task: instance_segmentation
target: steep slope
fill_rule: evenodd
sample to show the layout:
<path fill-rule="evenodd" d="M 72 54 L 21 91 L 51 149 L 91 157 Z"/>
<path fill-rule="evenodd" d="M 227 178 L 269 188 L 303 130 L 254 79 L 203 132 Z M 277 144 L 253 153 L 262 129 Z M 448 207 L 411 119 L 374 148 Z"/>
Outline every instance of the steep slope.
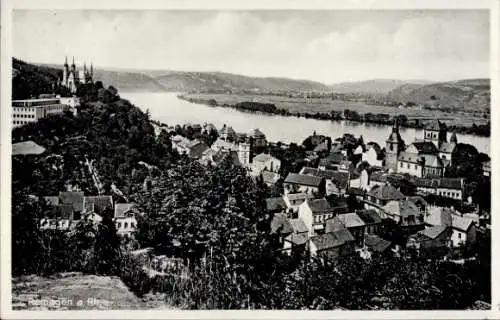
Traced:
<path fill-rule="evenodd" d="M 401 86 L 409 84 L 414 85 L 426 84 L 428 82 L 421 80 L 413 80 L 409 81 L 393 79 L 374 79 L 370 80 L 353 82 L 345 82 L 329 85 L 330 89 L 335 92 L 340 93 L 346 93 L 369 94 L 386 94 L 395 89 Z"/>
<path fill-rule="evenodd" d="M 149 92 L 159 92 L 166 91 L 164 87 L 153 78 L 143 73 L 137 72 L 112 71 L 99 69 L 95 69 L 94 74 L 94 80 L 99 80 L 106 84 L 112 85 L 116 88 L 121 92 L 138 92 L 142 91 Z"/>
<path fill-rule="evenodd" d="M 467 79 L 419 86 L 401 86 L 388 93 L 388 98 L 394 101 L 406 103 L 411 102 L 422 105 L 437 106 L 452 107 L 470 111 L 485 111 L 490 109 L 490 83 L 489 79 Z"/>
<path fill-rule="evenodd" d="M 62 70 L 45 66 L 39 66 L 27 63 L 19 59 L 13 58 L 12 65 L 12 99 L 26 99 L 31 97 L 35 97 L 41 94 L 52 92 L 53 88 L 62 74 Z"/>

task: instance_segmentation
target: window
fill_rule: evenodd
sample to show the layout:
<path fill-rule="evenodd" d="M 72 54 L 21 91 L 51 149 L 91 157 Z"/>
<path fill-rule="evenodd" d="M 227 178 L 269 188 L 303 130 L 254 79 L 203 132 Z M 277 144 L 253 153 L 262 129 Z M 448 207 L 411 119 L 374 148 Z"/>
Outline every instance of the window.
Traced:
<path fill-rule="evenodd" d="M 461 239 L 462 238 L 462 234 L 460 233 L 458 233 L 458 239 Z"/>
<path fill-rule="evenodd" d="M 127 229 L 128 227 L 128 223 L 126 222 L 124 222 L 124 228 Z"/>
<path fill-rule="evenodd" d="M 400 162 L 400 166 L 402 169 L 403 165 L 403 164 L 404 163 Z"/>
<path fill-rule="evenodd" d="M 408 162 L 407 167 L 409 170 L 410 168 L 410 164 Z"/>
<path fill-rule="evenodd" d="M 120 229 L 121 227 L 121 222 L 118 222 L 117 224 L 117 228 Z"/>
<path fill-rule="evenodd" d="M 418 165 L 414 164 L 414 169 L 417 170 L 417 166 Z"/>

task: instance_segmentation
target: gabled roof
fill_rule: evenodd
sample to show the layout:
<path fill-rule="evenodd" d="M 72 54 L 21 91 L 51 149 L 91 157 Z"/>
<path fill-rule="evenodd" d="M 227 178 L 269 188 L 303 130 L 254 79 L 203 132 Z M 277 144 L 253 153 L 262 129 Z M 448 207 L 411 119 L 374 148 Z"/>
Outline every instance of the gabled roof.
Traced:
<path fill-rule="evenodd" d="M 365 193 L 365 191 L 363 189 L 355 187 L 352 187 L 347 190 L 347 194 L 358 195 L 364 195 Z"/>
<path fill-rule="evenodd" d="M 275 197 L 271 198 L 267 198 L 266 201 L 266 207 L 268 211 L 273 211 L 282 210 L 286 209 L 286 204 L 282 197 Z"/>
<path fill-rule="evenodd" d="M 70 204 L 62 204 L 54 206 L 53 206 L 46 212 L 45 216 L 50 219 L 67 219 L 72 220 L 73 218 L 73 206 Z"/>
<path fill-rule="evenodd" d="M 306 202 L 307 204 L 310 208 L 313 214 L 321 214 L 326 213 L 332 211 L 332 209 L 328 202 L 325 198 L 320 198 L 322 199 L 317 199 L 307 200 Z"/>
<path fill-rule="evenodd" d="M 188 147 L 189 149 L 189 156 L 192 158 L 200 158 L 205 151 L 210 149 L 209 148 L 206 144 L 205 144 L 202 142 L 197 142 L 193 144 L 192 144 Z"/>
<path fill-rule="evenodd" d="M 454 215 L 452 217 L 452 228 L 462 231 L 467 232 L 469 229 L 474 223 L 475 222 L 471 219 Z"/>
<path fill-rule="evenodd" d="M 86 196 L 84 199 L 85 202 L 93 203 L 94 205 L 94 211 L 99 214 L 102 215 L 102 214 L 105 210 L 107 208 L 113 209 L 113 201 L 112 196 L 106 196 L 100 195 L 102 196 Z"/>
<path fill-rule="evenodd" d="M 417 187 L 432 188 L 441 188 L 461 190 L 462 188 L 462 183 L 463 179 L 461 178 L 416 178 L 415 180 L 415 184 Z"/>
<path fill-rule="evenodd" d="M 376 198 L 382 200 L 401 200 L 405 198 L 404 194 L 403 194 L 389 183 L 387 183 L 383 185 L 377 185 L 373 186 L 371 190 L 368 193 L 368 195 Z"/>
<path fill-rule="evenodd" d="M 444 142 L 441 146 L 439 150 L 440 152 L 445 153 L 453 153 L 457 145 L 456 143 Z"/>
<path fill-rule="evenodd" d="M 377 224 L 381 223 L 381 219 L 380 217 L 375 210 L 371 209 L 365 209 L 361 210 L 357 210 L 356 212 L 359 217 L 363 220 L 365 224 L 369 225 L 373 224 Z"/>
<path fill-rule="evenodd" d="M 293 173 L 289 173 L 284 182 L 285 183 L 295 184 L 307 186 L 318 187 L 320 186 L 323 180 L 323 178 L 315 176 L 309 175 L 299 174 Z"/>
<path fill-rule="evenodd" d="M 263 153 L 256 155 L 252 160 L 252 162 L 266 162 L 271 160 L 276 161 L 280 161 L 280 160 L 270 155 L 265 153 Z"/>
<path fill-rule="evenodd" d="M 418 206 L 421 206 L 425 207 L 427 206 L 427 202 L 425 201 L 423 197 L 419 196 L 410 196 L 406 198 L 408 199 L 407 200 L 412 202 Z"/>
<path fill-rule="evenodd" d="M 447 128 L 446 124 L 442 122 L 437 119 L 435 119 L 425 125 L 425 130 L 435 131 L 446 130 Z"/>
<path fill-rule="evenodd" d="M 448 227 L 444 226 L 438 225 L 440 226 L 432 226 L 419 231 L 418 233 L 422 235 L 426 238 L 433 239 L 435 239 L 444 232 L 447 228 Z"/>
<path fill-rule="evenodd" d="M 265 138 L 265 134 L 258 129 L 257 128 L 252 130 L 248 133 L 248 137 L 249 136 L 256 138 Z"/>
<path fill-rule="evenodd" d="M 379 182 L 384 182 L 384 184 L 387 180 L 387 178 L 388 174 L 382 171 L 373 171 L 369 176 L 369 180 Z M 368 173 L 368 170 L 367 171 Z"/>
<path fill-rule="evenodd" d="M 211 148 L 214 149 L 222 149 L 238 151 L 238 147 L 236 144 L 229 142 L 226 141 L 219 138 L 212 144 Z"/>
<path fill-rule="evenodd" d="M 70 204 L 73 206 L 73 210 L 78 212 L 82 212 L 84 208 L 84 192 L 80 191 L 78 192 L 61 192 L 59 193 L 60 203 L 63 204 Z"/>
<path fill-rule="evenodd" d="M 280 213 L 276 213 L 278 214 L 275 214 L 271 222 L 271 234 L 277 233 L 284 234 L 289 234 L 293 232 L 293 230 L 291 225 L 286 215 L 287 214 Z"/>
<path fill-rule="evenodd" d="M 12 156 L 21 155 L 39 155 L 45 152 L 46 149 L 32 141 L 23 141 L 25 142 L 21 142 L 12 144 Z"/>
<path fill-rule="evenodd" d="M 334 153 L 330 153 L 327 157 L 323 158 L 320 160 L 320 164 L 326 165 L 331 164 L 341 164 L 341 162 L 346 160 L 347 158 L 340 152 L 336 152 Z"/>
<path fill-rule="evenodd" d="M 236 133 L 232 127 L 224 125 L 220 130 L 219 133 L 222 134 L 226 134 L 230 136 L 235 136 L 236 134 Z"/>
<path fill-rule="evenodd" d="M 441 168 L 445 166 L 444 165 L 441 158 L 439 156 L 435 155 L 428 154 L 424 154 L 420 156 L 424 159 L 423 165 L 429 167 Z"/>
<path fill-rule="evenodd" d="M 391 245 L 391 242 L 381 238 L 375 235 L 367 234 L 365 236 L 365 244 L 371 249 L 378 252 L 383 252 L 387 250 Z"/>
<path fill-rule="evenodd" d="M 55 206 L 59 205 L 59 197 L 57 196 L 43 196 L 44 200 L 46 201 L 49 206 Z"/>
<path fill-rule="evenodd" d="M 264 182 L 267 183 L 274 184 L 279 180 L 281 176 L 277 173 L 268 171 L 263 171 L 261 174 Z"/>
<path fill-rule="evenodd" d="M 344 229 L 329 233 L 318 236 L 312 237 L 311 240 L 316 247 L 318 251 L 336 247 L 341 246 L 347 243 L 352 242 L 355 240 L 351 233 L 347 229 Z"/>
<path fill-rule="evenodd" d="M 115 203 L 114 218 L 125 218 L 127 213 L 134 210 L 138 206 L 134 203 L 117 203 L 116 205 Z"/>
<path fill-rule="evenodd" d="M 285 195 L 288 199 L 292 201 L 295 200 L 304 200 L 308 198 L 307 194 L 303 193 L 289 193 Z"/>
<path fill-rule="evenodd" d="M 349 173 L 345 172 L 330 170 L 322 170 L 308 167 L 304 167 L 301 171 L 301 174 L 310 175 L 321 177 L 332 181 L 338 188 L 343 189 L 347 189 L 349 182 Z"/>
<path fill-rule="evenodd" d="M 415 141 L 408 147 L 415 146 L 419 154 L 435 154 L 439 151 L 435 145 L 435 144 L 429 141 Z"/>
<path fill-rule="evenodd" d="M 292 233 L 290 236 L 290 240 L 293 244 L 297 245 L 301 245 L 305 244 L 308 240 L 309 238 L 307 233 Z"/>
<path fill-rule="evenodd" d="M 349 229 L 350 228 L 361 227 L 366 225 L 364 221 L 354 212 L 350 212 L 352 213 L 340 214 L 338 215 L 331 220 L 336 220 L 338 221 L 347 228 Z M 329 220 L 327 220 L 328 224 Z"/>
<path fill-rule="evenodd" d="M 289 219 L 289 222 L 293 230 L 293 232 L 298 233 L 304 233 L 308 232 L 308 228 L 307 227 L 302 220 L 303 219 L 297 218 L 293 218 L 295 219 Z"/>
<path fill-rule="evenodd" d="M 390 214 L 399 216 L 403 218 L 411 216 L 417 216 L 420 214 L 420 210 L 414 203 L 410 201 L 403 200 L 401 201 L 391 201 L 384 206 L 384 211 L 385 211 Z"/>

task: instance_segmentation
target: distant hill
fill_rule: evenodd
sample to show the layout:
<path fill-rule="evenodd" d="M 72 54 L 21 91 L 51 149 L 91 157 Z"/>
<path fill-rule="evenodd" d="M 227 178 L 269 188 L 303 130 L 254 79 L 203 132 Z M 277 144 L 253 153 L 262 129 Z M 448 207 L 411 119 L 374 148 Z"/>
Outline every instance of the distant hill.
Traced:
<path fill-rule="evenodd" d="M 383 79 L 373 79 L 371 80 L 352 82 L 344 82 L 330 85 L 329 88 L 333 91 L 337 93 L 347 93 L 368 94 L 381 95 L 386 94 L 395 89 L 404 85 L 417 85 L 430 83 L 428 81 L 418 80 L 411 80 Z"/>
<path fill-rule="evenodd" d="M 57 69 L 46 66 L 39 66 L 31 64 L 15 58 L 13 58 L 12 65 L 12 99 L 24 99 L 37 96 L 40 94 L 48 93 L 53 91 L 53 86 L 57 85 L 57 81 L 62 75 L 62 71 Z"/>
<path fill-rule="evenodd" d="M 403 85 L 390 91 L 387 96 L 390 100 L 403 103 L 412 102 L 420 105 L 454 107 L 469 111 L 482 111 L 489 110 L 490 106 L 490 79 L 467 79 L 455 81 L 429 84 L 425 85 Z"/>

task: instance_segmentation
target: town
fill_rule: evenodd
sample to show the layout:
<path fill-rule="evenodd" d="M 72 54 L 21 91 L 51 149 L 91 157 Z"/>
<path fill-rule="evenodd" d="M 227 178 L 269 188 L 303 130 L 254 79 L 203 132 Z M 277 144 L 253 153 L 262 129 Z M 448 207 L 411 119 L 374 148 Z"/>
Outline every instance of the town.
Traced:
<path fill-rule="evenodd" d="M 217 280 L 222 287 L 230 282 L 244 292 L 228 299 L 218 295 L 216 305 L 210 305 L 199 296 L 188 296 L 192 307 L 235 308 L 237 300 L 247 308 L 299 307 L 352 309 L 420 308 L 432 302 L 441 307 L 438 297 L 452 294 L 449 281 L 440 288 L 435 281 L 446 281 L 426 271 L 430 281 L 419 299 L 392 300 L 389 296 L 398 294 L 390 283 L 408 276 L 411 269 L 427 270 L 430 260 L 436 271 L 444 273 L 473 264 L 478 271 L 490 262 L 478 261 L 489 257 L 490 221 L 490 159 L 470 145 L 461 143 L 453 133 L 449 138 L 446 124 L 438 120 L 428 121 L 419 140 L 405 142 L 401 137 L 397 117 L 389 128 L 385 146 L 346 133 L 340 137 L 330 137 L 314 132 L 304 141 L 290 144 L 268 141 L 264 132 L 257 128 L 246 133 L 236 132 L 229 123 L 220 128 L 208 123 L 170 126 L 159 122 L 121 98 L 116 89 L 93 79 L 91 71 L 78 72 L 74 64 L 69 69 L 66 62 L 63 67 L 63 78 L 58 80 L 52 91 L 27 99 L 13 100 L 13 236 L 17 254 L 29 254 L 23 258 L 14 256 L 14 274 L 28 271 L 42 274 L 66 271 L 82 271 L 118 275 L 139 295 L 159 292 L 167 295 L 193 281 L 203 288 L 208 285 L 207 269 L 216 277 L 228 275 L 227 280 Z M 324 303 L 321 307 L 257 296 L 270 288 L 257 283 L 265 281 L 279 289 L 287 280 L 296 283 L 289 290 L 297 291 L 300 285 L 333 281 L 320 275 L 335 269 L 341 274 L 352 268 L 363 270 L 353 279 L 340 275 L 338 286 L 344 283 L 343 298 L 311 293 L 314 303 Z M 471 280 L 474 284 L 474 302 L 460 296 L 460 304 L 469 307 L 487 302 L 489 297 L 481 291 L 481 281 L 471 278 L 454 289 L 467 289 Z M 356 279 L 376 270 L 381 271 L 377 284 L 362 295 L 363 299 L 348 299 L 360 294 L 355 288 L 363 286 Z M 296 279 L 311 267 L 318 268 L 316 280 Z M 411 268 L 392 277 L 390 263 Z M 464 277 L 476 277 L 464 271 L 453 271 Z M 21 222 L 33 227 L 16 229 Z M 24 237 L 37 235 L 26 244 Z"/>

